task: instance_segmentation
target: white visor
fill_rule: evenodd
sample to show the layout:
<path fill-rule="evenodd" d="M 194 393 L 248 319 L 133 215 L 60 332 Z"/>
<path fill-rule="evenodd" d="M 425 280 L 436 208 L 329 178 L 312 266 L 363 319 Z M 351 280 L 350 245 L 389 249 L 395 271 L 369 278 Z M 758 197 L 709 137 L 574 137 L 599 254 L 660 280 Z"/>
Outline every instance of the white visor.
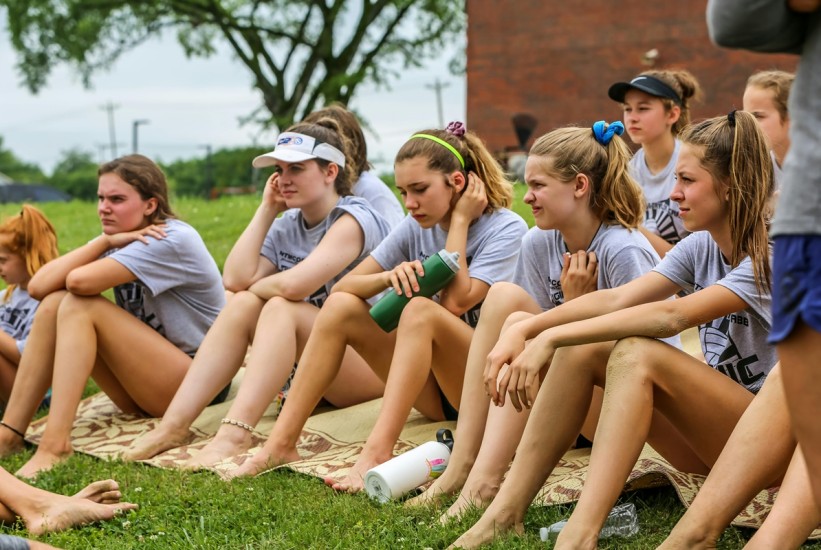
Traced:
<path fill-rule="evenodd" d="M 332 162 L 344 168 L 345 164 L 345 156 L 339 149 L 327 143 L 319 142 L 313 137 L 303 134 L 292 132 L 284 132 L 278 136 L 275 150 L 257 157 L 253 160 L 252 165 L 257 168 L 262 168 L 274 165 L 277 160 L 289 163 L 300 162 L 317 158 Z"/>

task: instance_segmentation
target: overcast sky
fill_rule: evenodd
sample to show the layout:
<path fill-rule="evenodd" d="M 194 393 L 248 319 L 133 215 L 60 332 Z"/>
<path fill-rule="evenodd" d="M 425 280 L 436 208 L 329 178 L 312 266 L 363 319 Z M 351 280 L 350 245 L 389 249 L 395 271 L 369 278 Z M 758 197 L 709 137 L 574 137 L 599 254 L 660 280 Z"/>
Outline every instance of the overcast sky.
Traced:
<path fill-rule="evenodd" d="M 205 144 L 215 148 L 250 145 L 256 137 L 261 145 L 273 143 L 271 131 L 260 135 L 257 128 L 240 126 L 238 120 L 259 105 L 247 69 L 226 51 L 209 59 L 187 59 L 173 37 L 167 37 L 144 44 L 123 56 L 110 71 L 95 75 L 92 90 L 85 89 L 77 76 L 63 66 L 51 75 L 46 89 L 34 96 L 20 85 L 20 78 L 15 69 L 16 57 L 4 28 L 0 28 L 0 135 L 6 148 L 25 161 L 36 163 L 49 174 L 63 151 L 75 148 L 93 152 L 96 160 L 110 159 L 108 115 L 103 106 L 110 102 L 115 105 L 114 116 L 119 155 L 131 152 L 133 120 L 146 119 L 151 122 L 139 127 L 139 152 L 158 160 L 166 161 L 205 155 Z M 442 92 L 445 122 L 465 119 L 465 79 L 448 74 L 447 65 L 454 52 L 444 52 L 421 69 L 408 70 L 386 90 L 377 90 L 372 86 L 361 86 L 351 106 L 366 119 L 372 131 L 366 131 L 371 160 L 380 171 L 391 169 L 393 156 L 409 134 L 418 129 L 439 126 L 435 93 L 426 86 L 438 78 L 448 85 Z"/>

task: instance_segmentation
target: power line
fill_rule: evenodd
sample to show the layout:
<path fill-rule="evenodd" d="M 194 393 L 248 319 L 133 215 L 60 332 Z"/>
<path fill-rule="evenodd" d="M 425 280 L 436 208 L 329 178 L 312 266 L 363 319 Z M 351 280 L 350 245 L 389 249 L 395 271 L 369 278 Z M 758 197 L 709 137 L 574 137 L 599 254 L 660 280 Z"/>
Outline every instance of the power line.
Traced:
<path fill-rule="evenodd" d="M 111 158 L 113 159 L 118 157 L 117 152 L 117 148 L 116 135 L 114 123 L 114 112 L 119 106 L 110 101 L 105 105 L 100 108 L 108 112 L 109 140 L 111 152 Z"/>

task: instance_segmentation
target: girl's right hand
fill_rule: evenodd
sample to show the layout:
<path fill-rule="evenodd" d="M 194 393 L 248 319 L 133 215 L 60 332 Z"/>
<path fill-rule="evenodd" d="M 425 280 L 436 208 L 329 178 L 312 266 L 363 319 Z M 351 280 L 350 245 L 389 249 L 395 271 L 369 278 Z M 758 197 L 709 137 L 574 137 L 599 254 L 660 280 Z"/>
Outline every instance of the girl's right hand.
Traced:
<path fill-rule="evenodd" d="M 147 237 L 150 236 L 158 240 L 165 238 L 167 236 L 166 229 L 166 224 L 152 224 L 138 230 L 127 232 L 123 232 L 110 235 L 106 235 L 109 249 L 116 248 L 121 248 L 135 241 L 139 241 L 147 245 L 149 242 Z"/>
<path fill-rule="evenodd" d="M 498 407 L 504 403 L 504 394 L 499 394 L 498 383 L 499 374 L 504 367 L 511 364 L 525 349 L 526 337 L 513 325 L 503 331 L 487 358 L 483 378 L 487 394 Z"/>
<path fill-rule="evenodd" d="M 288 209 L 288 208 L 282 195 L 279 190 L 279 179 L 280 175 L 278 172 L 274 172 L 267 180 L 263 191 L 262 203 L 274 209 L 278 213 L 282 212 Z"/>
<path fill-rule="evenodd" d="M 421 261 L 415 260 L 414 261 L 401 263 L 392 270 L 384 272 L 386 279 L 386 286 L 393 288 L 397 295 L 405 294 L 408 299 L 412 297 L 414 293 L 419 291 L 419 286 L 417 276 L 423 276 L 424 272 Z"/>
<path fill-rule="evenodd" d="M 597 290 L 598 272 L 598 264 L 596 254 L 593 252 L 580 251 L 574 254 L 568 252 L 563 255 L 563 267 L 560 278 L 560 282 L 565 302 L 569 301 L 580 296 Z"/>

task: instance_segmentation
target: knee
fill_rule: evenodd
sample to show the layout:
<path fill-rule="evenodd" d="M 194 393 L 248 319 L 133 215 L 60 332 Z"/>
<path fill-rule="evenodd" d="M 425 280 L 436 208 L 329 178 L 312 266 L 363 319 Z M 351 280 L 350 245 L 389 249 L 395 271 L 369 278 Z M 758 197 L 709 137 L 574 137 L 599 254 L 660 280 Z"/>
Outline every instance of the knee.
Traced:
<path fill-rule="evenodd" d="M 368 303 L 357 296 L 346 292 L 335 292 L 330 294 L 321 307 L 320 312 L 317 318 L 317 322 L 340 323 L 359 320 L 363 315 L 367 315 L 368 309 Z M 336 328 L 344 328 L 343 324 Z"/>
<path fill-rule="evenodd" d="M 648 348 L 648 343 L 654 341 L 643 337 L 630 337 L 618 341 L 613 348 L 608 361 L 607 368 L 607 378 L 616 377 L 623 378 L 629 376 L 647 377 L 652 366 L 651 362 L 645 360 Z"/>
<path fill-rule="evenodd" d="M 296 303 L 280 296 L 275 296 L 263 304 L 262 309 L 262 313 L 263 315 L 275 313 L 280 315 L 283 311 L 287 311 Z"/>
<path fill-rule="evenodd" d="M 432 300 L 424 297 L 413 297 L 407 304 L 402 312 L 399 323 L 400 330 L 405 329 L 419 330 L 432 325 L 434 316 L 439 312 L 444 311 L 444 308 Z"/>
<path fill-rule="evenodd" d="M 482 313 L 497 314 L 521 310 L 534 300 L 529 295 L 523 288 L 515 284 L 507 282 L 497 282 L 491 286 L 483 303 L 482 309 Z"/>
<path fill-rule="evenodd" d="M 233 294 L 224 307 L 221 315 L 230 316 L 235 316 L 244 319 L 251 314 L 258 315 L 261 309 L 264 304 L 263 300 L 254 294 L 248 291 L 241 291 Z"/>
<path fill-rule="evenodd" d="M 62 322 L 65 318 L 72 318 L 82 314 L 86 314 L 93 308 L 94 304 L 100 300 L 106 300 L 98 296 L 81 296 L 69 293 L 67 293 L 59 303 L 57 310 L 57 318 L 58 322 Z"/>
<path fill-rule="evenodd" d="M 42 318 L 56 318 L 57 313 L 63 299 L 68 295 L 68 291 L 61 290 L 49 294 L 41 300 L 35 314 L 35 320 Z"/>

